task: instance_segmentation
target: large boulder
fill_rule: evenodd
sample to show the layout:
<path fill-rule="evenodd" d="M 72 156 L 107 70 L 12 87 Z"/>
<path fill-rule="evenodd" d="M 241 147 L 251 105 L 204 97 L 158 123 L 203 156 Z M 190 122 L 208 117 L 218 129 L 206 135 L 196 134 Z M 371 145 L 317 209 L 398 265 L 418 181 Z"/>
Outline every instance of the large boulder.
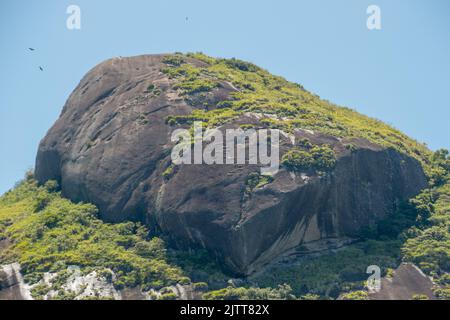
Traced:
<path fill-rule="evenodd" d="M 391 148 L 387 148 L 358 137 L 344 139 L 309 130 L 296 129 L 293 133 L 282 135 L 280 155 L 292 147 L 292 142 L 307 138 L 313 144 L 329 144 L 336 154 L 337 161 L 333 170 L 327 173 L 293 172 L 281 168 L 272 182 L 249 191 L 247 184 L 249 174 L 260 171 L 257 165 L 177 165 L 170 176 L 164 175 L 171 162 L 170 152 L 174 144 L 170 138 L 175 127 L 167 123 L 167 116 L 190 114 L 194 110 L 206 107 L 199 99 L 208 99 L 208 108 L 229 98 L 238 88 L 224 80 L 206 96 L 186 98 L 175 85 L 178 80 L 160 71 L 165 68 L 164 55 L 146 55 L 131 58 L 114 58 L 100 64 L 86 74 L 67 101 L 59 118 L 40 143 L 34 173 L 41 183 L 52 178 L 59 181 L 63 195 L 75 201 L 91 202 L 97 205 L 103 219 L 108 221 L 139 220 L 156 227 L 179 246 L 204 247 L 222 260 L 228 268 L 238 274 L 249 274 L 288 250 L 305 243 L 332 238 L 341 238 L 355 234 L 359 229 L 393 213 L 399 202 L 417 194 L 427 183 L 420 164 L 416 159 Z M 222 126 L 228 128 L 258 121 L 260 114 L 248 112 Z M 197 67 L 205 66 L 207 62 L 185 57 L 186 62 Z"/>

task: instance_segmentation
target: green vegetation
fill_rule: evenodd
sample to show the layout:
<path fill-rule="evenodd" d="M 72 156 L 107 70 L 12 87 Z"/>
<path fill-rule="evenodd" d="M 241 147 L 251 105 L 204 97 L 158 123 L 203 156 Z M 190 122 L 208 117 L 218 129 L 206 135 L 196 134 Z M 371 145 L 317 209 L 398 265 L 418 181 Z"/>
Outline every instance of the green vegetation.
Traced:
<path fill-rule="evenodd" d="M 170 262 L 179 266 L 185 272 L 188 277 L 195 280 L 194 287 L 201 286 L 203 291 L 207 288 L 210 283 L 220 284 L 226 285 L 228 278 L 221 270 L 221 264 L 211 257 L 207 251 L 203 249 L 198 249 L 194 250 L 184 251 L 180 250 L 174 251 L 169 256 Z"/>
<path fill-rule="evenodd" d="M 347 144 L 345 145 L 346 149 L 350 150 L 352 152 L 356 151 L 356 149 L 357 149 L 355 145 L 351 144 Z"/>
<path fill-rule="evenodd" d="M 415 263 L 426 273 L 431 276 L 440 287 L 436 288 L 435 295 L 444 299 L 449 299 L 450 285 L 450 177 L 450 157 L 447 150 L 437 150 L 432 157 L 432 171 L 440 172 L 439 176 L 435 176 L 431 179 L 430 188 L 425 190 L 411 201 L 416 211 L 416 217 L 414 225 L 401 234 L 404 240 L 402 251 L 403 260 Z"/>
<path fill-rule="evenodd" d="M 246 193 L 251 193 L 254 189 L 263 187 L 263 186 L 272 182 L 274 177 L 266 175 L 261 175 L 261 174 L 257 172 L 253 172 L 248 175 L 246 182 Z"/>
<path fill-rule="evenodd" d="M 169 116 L 166 118 L 166 122 L 171 125 L 180 124 L 191 124 L 195 121 L 201 121 L 205 123 L 209 124 L 209 126 L 214 126 L 222 124 L 233 118 L 237 116 L 236 112 L 228 108 L 220 109 L 213 110 L 208 112 L 203 110 L 194 110 L 191 114 L 187 115 L 173 116 Z"/>
<path fill-rule="evenodd" d="M 255 72 L 261 69 L 255 65 L 251 63 L 247 62 L 234 58 L 231 59 L 222 59 L 221 61 L 227 65 L 228 66 L 232 68 L 247 72 Z"/>
<path fill-rule="evenodd" d="M 274 266 L 267 272 L 258 276 L 252 280 L 261 287 L 272 287 L 274 288 L 280 284 L 286 283 L 291 286 L 294 295 L 299 296 L 306 294 L 313 294 L 318 295 L 323 298 L 337 298 L 341 292 L 344 292 L 364 289 L 368 275 L 366 272 L 367 266 L 374 264 L 380 266 L 384 275 L 388 268 L 396 267 L 400 261 L 399 253 L 401 244 L 399 241 L 393 240 L 387 241 L 367 240 L 344 248 L 334 253 L 331 253 L 320 256 L 307 257 L 295 264 L 287 266 Z"/>
<path fill-rule="evenodd" d="M 442 173 L 439 179 L 431 180 L 430 187 L 424 190 L 418 195 L 409 201 L 399 204 L 396 211 L 393 215 L 379 221 L 373 226 L 362 229 L 360 233 L 353 236 L 361 238 L 360 242 L 346 247 L 336 252 L 317 257 L 306 258 L 296 265 L 276 267 L 252 280 L 260 286 L 267 287 L 275 287 L 280 284 L 287 283 L 291 285 L 294 294 L 298 296 L 306 293 L 319 295 L 323 298 L 337 298 L 341 292 L 348 292 L 344 298 L 351 299 L 360 297 L 364 289 L 367 278 L 366 267 L 373 264 L 380 266 L 383 276 L 392 277 L 394 268 L 402 261 L 415 263 L 427 274 L 433 277 L 433 281 L 438 285 L 435 290 L 435 295 L 442 299 L 450 299 L 450 158 L 446 150 L 438 150 L 433 154 L 430 167 L 434 170 Z"/>
<path fill-rule="evenodd" d="M 163 68 L 161 71 L 166 74 L 172 79 L 180 77 L 184 77 L 188 80 L 193 80 L 200 76 L 200 72 L 197 68 L 190 64 L 183 64 L 177 68 L 169 67 Z"/>
<path fill-rule="evenodd" d="M 176 300 L 177 296 L 176 294 L 172 292 L 167 292 L 169 293 L 165 293 L 161 295 L 158 299 L 161 300 Z"/>
<path fill-rule="evenodd" d="M 169 179 L 173 176 L 175 169 L 175 167 L 172 163 L 162 174 L 164 179 L 168 180 Z"/>
<path fill-rule="evenodd" d="M 312 168 L 314 160 L 312 156 L 309 152 L 305 151 L 295 148 L 293 148 L 283 155 L 282 160 L 282 164 L 290 170 L 293 171 L 297 171 L 308 170 Z"/>
<path fill-rule="evenodd" d="M 186 56 L 188 56 L 188 57 L 202 61 L 208 64 L 214 64 L 216 61 L 216 59 L 212 57 L 206 55 L 200 52 L 196 52 L 198 53 L 187 53 Z"/>
<path fill-rule="evenodd" d="M 204 299 L 301 299 L 336 298 L 344 291 L 343 299 L 367 299 L 365 288 L 367 266 L 375 264 L 381 267 L 383 275 L 390 276 L 401 261 L 413 262 L 432 278 L 437 285 L 435 295 L 443 299 L 450 299 L 450 158 L 447 150 L 442 150 L 432 153 L 424 146 L 384 123 L 359 114 L 347 108 L 338 107 L 306 91 L 300 85 L 291 83 L 252 64 L 235 59 L 215 59 L 200 53 L 192 53 L 185 56 L 180 54 L 166 56 L 163 60 L 165 66 L 162 70 L 190 102 L 194 95 L 200 102 L 193 105 L 195 109 L 191 114 L 166 118 L 169 125 L 190 125 L 195 121 L 202 121 L 209 127 L 225 124 L 245 112 L 258 113 L 261 126 L 280 129 L 291 133 L 296 129 L 305 129 L 330 134 L 339 138 L 364 138 L 383 146 L 393 148 L 417 159 L 422 163 L 429 179 L 429 187 L 409 202 L 399 203 L 394 214 L 355 234 L 361 241 L 326 255 L 306 257 L 298 263 L 287 266 L 274 266 L 268 271 L 255 277 L 241 287 L 226 286 L 227 276 L 220 271 L 220 266 L 203 250 L 181 251 L 169 250 L 162 239 L 154 232 L 135 222 L 111 224 L 99 220 L 96 207 L 90 204 L 74 203 L 60 196 L 56 182 L 50 181 L 40 187 L 30 174 L 12 190 L 0 197 L 0 240 L 9 239 L 12 245 L 0 252 L 0 263 L 20 262 L 26 281 L 37 284 L 45 272 L 59 272 L 51 285 L 40 284 L 33 288 L 32 294 L 38 299 L 51 290 L 57 290 L 67 275 L 67 266 L 78 265 L 83 273 L 96 271 L 117 288 L 140 286 L 143 290 L 159 289 L 176 284 L 189 284 L 194 280 L 193 286 L 203 293 Z M 294 171 L 310 170 L 327 171 L 335 166 L 336 160 L 334 150 L 329 145 L 313 145 L 305 138 L 282 156 L 282 164 L 288 169 Z M 270 177 L 251 172 L 246 181 L 246 195 L 272 182 Z M 219 101 L 215 107 L 208 110 L 210 90 L 227 86 L 236 88 L 225 101 Z M 169 290 L 163 290 L 159 299 L 174 299 L 175 295 Z M 174 173 L 174 167 L 169 165 L 162 175 L 168 180 Z M 60 291 L 59 299 L 73 299 L 73 293 Z M 191 57 L 206 63 L 201 68 L 188 62 Z M 158 88 L 149 84 L 146 91 L 156 95 Z M 145 116 L 137 115 L 139 123 L 146 124 Z M 346 144 L 347 150 L 354 151 L 355 145 Z M 211 284 L 220 289 L 207 291 Z M 243 124 L 242 128 L 254 126 Z"/>
<path fill-rule="evenodd" d="M 443 276 L 447 279 L 446 273 L 450 271 L 450 183 L 444 185 L 427 191 L 427 196 L 431 197 L 431 202 L 421 202 L 419 207 L 422 211 L 423 217 L 418 225 L 410 229 L 407 235 L 408 237 L 402 250 L 406 260 L 416 263 L 421 269 L 438 279 Z M 443 282 L 449 285 L 448 280 Z"/>
<path fill-rule="evenodd" d="M 167 122 L 172 125 L 183 124 L 188 124 L 193 118 L 206 122 L 208 127 L 215 126 L 231 120 L 245 112 L 251 112 L 258 113 L 263 116 L 260 120 L 261 124 L 273 128 L 278 128 L 290 133 L 296 128 L 311 130 L 328 134 L 341 138 L 365 138 L 380 145 L 393 148 L 409 155 L 419 160 L 424 166 L 429 176 L 433 174 L 430 168 L 430 152 L 425 146 L 411 139 L 399 131 L 379 121 L 360 114 L 348 108 L 336 106 L 307 91 L 300 85 L 288 81 L 250 63 L 236 59 L 218 59 L 207 56 L 201 53 L 189 53 L 184 56 L 177 54 L 166 57 L 164 61 L 168 66 L 162 70 L 172 78 L 176 78 L 177 87 L 182 89 L 187 99 L 194 94 L 203 94 L 206 100 L 208 91 L 223 84 L 229 84 L 238 90 L 231 92 L 228 100 L 219 102 L 216 106 L 209 111 L 204 111 L 200 118 L 195 109 L 191 115 L 186 116 L 187 120 L 170 118 Z M 201 68 L 188 62 L 189 58 L 194 58 L 206 63 Z M 198 108 L 204 105 L 200 102 L 192 105 Z M 211 121 L 219 118 L 221 122 Z M 350 151 L 354 148 L 349 144 Z M 221 116 L 222 112 L 228 116 Z"/>
<path fill-rule="evenodd" d="M 402 260 L 415 262 L 426 272 L 434 277 L 436 282 L 445 283 L 435 293 L 443 298 L 450 292 L 448 281 L 443 279 L 449 271 L 450 261 L 449 211 L 450 185 L 448 178 L 450 168 L 448 152 L 443 150 L 431 154 L 426 146 L 411 139 L 399 131 L 382 122 L 362 115 L 348 108 L 336 106 L 307 91 L 300 85 L 291 83 L 280 77 L 274 76 L 253 64 L 235 59 L 215 59 L 200 53 L 191 53 L 186 56 L 206 62 L 204 67 L 189 67 L 189 73 L 185 65 L 168 67 L 180 83 L 180 87 L 190 88 L 192 83 L 198 79 L 212 83 L 227 83 L 238 90 L 231 93 L 228 100 L 219 102 L 213 110 L 194 110 L 190 115 L 167 118 L 170 125 L 189 124 L 196 120 L 205 122 L 207 127 L 217 126 L 230 121 L 246 111 L 260 114 L 260 125 L 290 132 L 298 128 L 329 134 L 339 138 L 363 138 L 382 146 L 395 149 L 419 160 L 429 179 L 430 187 L 409 202 L 400 203 L 395 214 L 362 231 L 356 236 L 361 238 L 362 242 L 319 259 L 311 259 L 298 266 L 277 271 L 258 282 L 262 286 L 274 287 L 283 283 L 290 283 L 295 294 L 315 293 L 325 297 L 336 297 L 337 292 L 358 290 L 364 287 L 362 280 L 366 279 L 365 267 L 376 262 L 386 272 L 396 266 Z M 328 146 L 313 146 L 307 141 L 302 141 L 282 156 L 282 163 L 288 170 L 297 171 L 308 170 L 327 171 L 333 168 L 336 162 L 334 151 Z M 247 179 L 246 189 L 248 194 L 261 183 L 255 175 Z M 345 147 L 352 152 L 357 148 L 349 142 Z"/>
<path fill-rule="evenodd" d="M 147 92 L 151 92 L 155 89 L 155 85 L 153 84 L 151 84 L 147 86 Z"/>
<path fill-rule="evenodd" d="M 162 90 L 155 85 L 153 84 L 149 84 L 151 85 L 148 85 L 144 93 L 151 94 L 154 96 L 159 96 L 162 92 Z"/>
<path fill-rule="evenodd" d="M 182 55 L 178 54 L 173 54 L 175 55 L 168 55 L 163 58 L 162 62 L 168 65 L 173 66 L 177 66 L 177 67 L 185 63 L 183 58 Z"/>
<path fill-rule="evenodd" d="M 172 285 L 186 280 L 186 275 L 178 266 L 169 263 L 164 243 L 160 238 L 150 237 L 147 229 L 137 223 L 130 222 L 115 224 L 104 223 L 97 216 L 97 209 L 92 204 L 74 203 L 61 197 L 59 193 L 54 191 L 55 183 L 51 181 L 40 188 L 30 175 L 25 180 L 0 198 L 0 238 L 9 238 L 13 245 L 0 253 L 0 264 L 15 261 L 19 261 L 27 282 L 37 283 L 45 272 L 61 272 L 71 265 L 79 266 L 83 272 L 113 270 L 116 276 L 113 281 L 115 288 L 141 286 L 144 290 Z M 42 286 L 35 289 L 37 296 L 47 289 Z"/>
<path fill-rule="evenodd" d="M 354 291 L 343 295 L 342 298 L 344 300 L 368 300 L 368 293 L 364 291 Z"/>
<path fill-rule="evenodd" d="M 311 148 L 307 151 L 302 150 L 299 148 L 295 147 L 290 150 L 283 155 L 282 160 L 282 164 L 292 171 L 302 171 L 306 170 L 315 169 L 321 171 L 329 171 L 334 167 L 336 162 L 336 158 L 333 149 L 326 145 L 320 146 L 315 146 Z"/>
<path fill-rule="evenodd" d="M 241 287 L 237 288 L 233 287 L 229 287 L 222 289 L 208 292 L 203 294 L 203 298 L 207 300 L 292 300 L 297 298 L 292 294 L 292 290 L 289 285 L 283 284 L 285 285 L 280 285 L 276 288 L 256 288 L 252 287 L 248 288 Z"/>
<path fill-rule="evenodd" d="M 79 292 L 67 292 L 61 288 L 70 275 L 69 266 L 78 266 L 84 275 L 94 271 L 108 283 L 112 283 L 116 289 L 139 286 L 145 291 L 152 289 L 162 289 L 159 299 L 175 299 L 176 295 L 166 288 L 174 284 L 191 285 L 190 275 L 203 281 L 191 283 L 198 292 L 206 292 L 209 282 L 226 283 L 227 276 L 222 273 L 220 267 L 204 250 L 186 251 L 168 250 L 163 240 L 155 236 L 146 228 L 138 223 L 128 222 L 113 224 L 102 222 L 97 216 L 97 208 L 91 204 L 75 203 L 61 197 L 56 181 L 49 181 L 43 186 L 38 186 L 31 173 L 26 178 L 0 198 L 0 240 L 7 239 L 12 243 L 8 248 L 0 252 L 0 264 L 19 262 L 26 282 L 37 285 L 32 288 L 32 296 L 36 299 L 41 299 L 51 290 L 58 292 L 52 299 L 73 299 Z M 52 280 L 50 285 L 40 282 L 46 272 L 58 273 Z M 90 297 L 96 299 L 100 297 Z"/>
<path fill-rule="evenodd" d="M 190 80 L 174 85 L 174 88 L 182 90 L 184 94 L 190 95 L 198 93 L 207 92 L 213 89 L 214 88 L 219 86 L 219 83 L 212 81 L 208 79 L 193 79 L 195 80 Z"/>
<path fill-rule="evenodd" d="M 437 297 L 444 300 L 450 300 L 450 289 L 448 284 L 443 288 L 437 288 L 434 292 L 434 293 L 436 296 Z"/>
<path fill-rule="evenodd" d="M 143 114 L 139 114 L 138 119 L 137 117 L 137 121 L 140 125 L 144 125 L 148 123 L 148 118 Z"/>

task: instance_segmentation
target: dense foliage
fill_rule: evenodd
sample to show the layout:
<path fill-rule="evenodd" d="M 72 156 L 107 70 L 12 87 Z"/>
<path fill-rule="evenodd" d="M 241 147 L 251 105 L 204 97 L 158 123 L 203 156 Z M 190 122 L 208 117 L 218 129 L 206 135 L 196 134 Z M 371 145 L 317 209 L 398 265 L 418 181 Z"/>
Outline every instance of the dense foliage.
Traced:
<path fill-rule="evenodd" d="M 246 182 L 246 193 L 251 193 L 254 189 L 263 187 L 265 185 L 273 181 L 273 177 L 271 176 L 265 175 L 261 175 L 261 174 L 257 172 L 253 172 L 248 175 Z"/>
<path fill-rule="evenodd" d="M 405 260 L 416 263 L 423 271 L 432 276 L 441 287 L 437 288 L 436 293 L 440 297 L 450 299 L 450 186 L 450 157 L 447 150 L 439 150 L 433 154 L 433 170 L 436 172 L 441 172 L 438 179 L 434 180 L 430 188 L 425 190 L 417 197 L 413 201 L 418 211 L 418 220 L 415 226 L 409 229 L 405 234 L 406 239 L 402 251 Z"/>
<path fill-rule="evenodd" d="M 320 256 L 305 257 L 294 264 L 275 266 L 268 271 L 252 279 L 256 283 L 262 287 L 275 287 L 280 284 L 284 283 L 288 283 L 292 288 L 294 295 L 299 296 L 310 293 L 318 295 L 324 298 L 337 298 L 340 293 L 353 290 L 360 290 L 364 288 L 368 275 L 366 271 L 368 265 L 378 265 L 382 269 L 382 273 L 385 274 L 389 268 L 395 268 L 398 264 L 400 260 L 399 253 L 401 243 L 394 240 L 387 241 L 367 240 L 344 248 L 334 253 L 330 253 Z"/>
<path fill-rule="evenodd" d="M 58 186 L 56 182 L 50 180 L 43 186 L 39 186 L 30 172 L 26 178 L 9 191 L 0 197 L 0 241 L 8 240 L 9 245 L 0 251 L 0 265 L 19 261 L 26 283 L 35 284 L 32 290 L 32 297 L 40 299 L 51 290 L 59 290 L 54 299 L 72 299 L 76 296 L 75 292 L 60 290 L 66 279 L 70 276 L 69 267 L 78 266 L 84 275 L 94 271 L 103 278 L 112 283 L 117 290 L 126 287 L 140 287 L 143 291 L 160 290 L 159 299 L 174 299 L 178 297 L 168 287 L 177 284 L 188 285 L 198 292 L 207 292 L 210 283 L 226 288 L 228 277 L 222 273 L 219 265 L 203 250 L 182 251 L 168 249 L 163 240 L 138 223 L 128 222 L 114 224 L 106 223 L 99 219 L 97 209 L 94 205 L 81 203 L 76 204 L 64 198 L 57 192 Z M 279 298 L 287 288 L 281 289 L 262 288 L 236 289 L 239 294 L 274 298 Z M 46 272 L 57 274 L 50 285 L 40 282 Z M 213 290 L 209 297 L 216 295 Z"/>
<path fill-rule="evenodd" d="M 64 270 L 70 265 L 78 265 L 85 271 L 109 269 L 115 273 L 114 284 L 117 288 L 141 286 L 145 289 L 162 287 L 177 283 L 189 283 L 190 281 L 179 267 L 172 265 L 167 261 L 165 244 L 160 238 L 150 237 L 147 229 L 139 224 L 131 222 L 112 224 L 102 222 L 97 216 L 97 208 L 90 204 L 75 204 L 61 197 L 59 193 L 55 192 L 55 183 L 51 181 L 41 188 L 31 176 L 0 198 L 0 238 L 8 238 L 13 243 L 8 249 L 0 253 L 0 263 L 17 260 L 21 265 L 27 281 L 34 283 L 40 280 L 44 272 L 55 272 Z"/>
<path fill-rule="evenodd" d="M 306 151 L 295 147 L 290 150 L 283 155 L 282 160 L 282 164 L 290 170 L 295 171 L 300 171 L 313 169 L 323 171 L 327 171 L 333 168 L 336 162 L 335 155 L 333 149 L 326 145 L 320 146 L 315 146 Z"/>
<path fill-rule="evenodd" d="M 295 295 L 312 293 L 325 297 L 337 298 L 341 292 L 350 292 L 342 297 L 346 299 L 367 299 L 365 291 L 366 267 L 373 264 L 380 266 L 383 275 L 389 275 L 400 262 L 412 262 L 419 266 L 424 272 L 431 276 L 436 284 L 435 293 L 439 298 L 450 299 L 450 158 L 446 150 L 438 150 L 432 155 L 430 168 L 436 172 L 440 172 L 438 179 L 430 179 L 430 186 L 408 202 L 400 203 L 395 213 L 372 226 L 363 229 L 360 233 L 355 235 L 361 241 L 335 252 L 317 257 L 306 258 L 295 265 L 276 267 L 252 280 L 261 286 L 275 287 L 282 283 L 290 284 Z"/>
<path fill-rule="evenodd" d="M 256 288 L 252 287 L 248 288 L 242 287 L 237 287 L 239 288 L 229 286 L 229 287 L 218 290 L 208 292 L 203 295 L 203 298 L 207 300 L 238 300 L 242 299 L 247 300 L 292 300 L 297 298 L 292 294 L 292 290 L 289 285 L 280 285 L 276 288 Z"/>

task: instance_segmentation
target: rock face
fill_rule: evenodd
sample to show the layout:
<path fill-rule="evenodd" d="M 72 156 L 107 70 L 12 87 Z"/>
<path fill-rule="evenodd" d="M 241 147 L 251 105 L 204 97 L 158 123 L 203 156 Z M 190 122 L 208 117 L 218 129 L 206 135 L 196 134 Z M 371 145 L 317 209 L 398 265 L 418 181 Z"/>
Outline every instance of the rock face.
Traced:
<path fill-rule="evenodd" d="M 423 295 L 427 297 L 427 299 L 433 300 L 437 299 L 433 292 L 433 288 L 436 287 L 431 278 L 427 277 L 416 265 L 409 263 L 402 263 L 394 272 L 392 278 L 386 277 L 381 278 L 380 291 L 369 292 L 369 296 L 371 300 L 410 300 L 416 295 Z"/>
<path fill-rule="evenodd" d="M 238 274 L 249 274 L 288 250 L 307 242 L 352 235 L 362 227 L 393 213 L 397 203 L 414 195 L 427 184 L 419 161 L 391 149 L 387 149 L 363 139 L 342 139 L 312 131 L 297 129 L 294 134 L 296 140 L 307 138 L 313 144 L 330 144 L 336 153 L 337 163 L 333 171 L 322 175 L 311 173 L 294 173 L 282 168 L 271 183 L 246 193 L 246 181 L 250 172 L 259 172 L 257 165 L 177 165 L 170 179 L 164 178 L 163 172 L 170 166 L 171 134 L 175 128 L 166 123 L 167 116 L 188 114 L 203 107 L 195 102 L 195 97 L 187 101 L 174 86 L 176 80 L 159 71 L 165 67 L 162 55 L 146 55 L 129 58 L 116 58 L 103 62 L 88 73 L 69 97 L 60 117 L 41 142 L 37 156 L 35 171 L 37 179 L 42 183 L 51 178 L 59 181 L 63 195 L 75 201 L 91 202 L 97 205 L 103 219 L 110 221 L 137 220 L 156 226 L 178 246 L 203 247 L 218 256 L 230 270 Z M 224 80 L 220 86 L 209 92 L 207 97 L 212 104 L 228 99 L 237 88 Z M 227 128 L 258 121 L 259 114 L 246 113 L 222 127 Z M 291 147 L 291 137 L 285 136 L 281 140 L 280 155 Z M 201 67 L 206 62 L 186 57 L 188 63 Z M 149 84 L 159 89 L 157 94 L 148 90 Z M 345 148 L 350 142 L 356 150 Z"/>
<path fill-rule="evenodd" d="M 16 263 L 5 265 L 0 265 L 0 300 L 31 300 L 30 286 L 25 283 L 23 279 L 22 275 L 20 271 L 20 264 Z"/>

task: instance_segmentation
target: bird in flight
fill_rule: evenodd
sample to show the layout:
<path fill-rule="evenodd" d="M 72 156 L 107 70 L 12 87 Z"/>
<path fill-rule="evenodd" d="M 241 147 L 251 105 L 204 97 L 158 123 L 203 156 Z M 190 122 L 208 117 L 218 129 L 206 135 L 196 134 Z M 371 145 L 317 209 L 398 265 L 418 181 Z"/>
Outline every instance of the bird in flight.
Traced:
<path fill-rule="evenodd" d="M 41 66 L 39 66 L 40 71 L 43 71 L 43 67 Z"/>
<path fill-rule="evenodd" d="M 35 49 L 30 47 L 28 48 L 30 51 L 34 51 Z"/>

